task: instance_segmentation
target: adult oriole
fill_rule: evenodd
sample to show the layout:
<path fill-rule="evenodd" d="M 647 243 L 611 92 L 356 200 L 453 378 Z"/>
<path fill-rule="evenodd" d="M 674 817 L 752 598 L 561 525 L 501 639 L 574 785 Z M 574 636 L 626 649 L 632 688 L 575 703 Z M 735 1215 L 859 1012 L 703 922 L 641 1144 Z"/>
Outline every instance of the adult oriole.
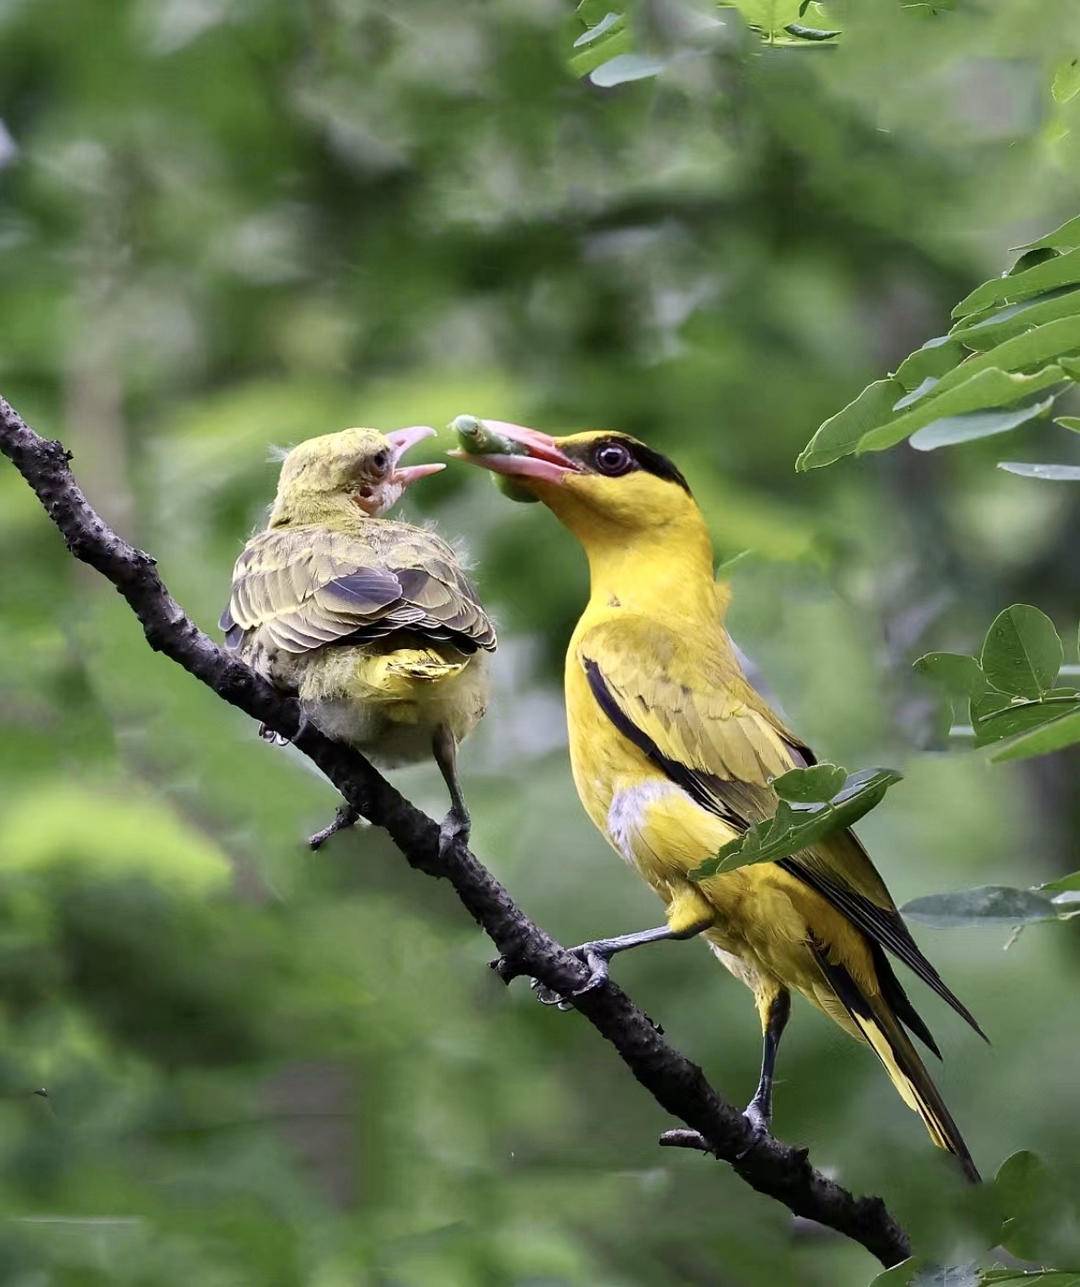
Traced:
<path fill-rule="evenodd" d="M 579 796 L 596 827 L 666 903 L 666 923 L 657 929 L 583 944 L 576 950 L 592 970 L 589 987 L 605 977 L 611 955 L 644 943 L 702 935 L 722 963 L 753 990 L 764 1036 L 760 1081 L 745 1113 L 757 1132 L 770 1127 L 775 1059 L 794 989 L 875 1052 L 903 1100 L 921 1117 L 934 1143 L 956 1155 L 969 1179 L 979 1178 L 970 1153 L 905 1029 L 940 1053 L 889 964 L 888 951 L 905 963 L 979 1032 L 978 1024 L 919 950 L 863 846 L 852 832 L 836 833 L 782 862 L 749 865 L 695 884 L 687 874 L 752 823 L 773 815 L 778 800 L 769 782 L 789 769 L 814 763 L 814 756 L 747 681 L 723 622 L 731 591 L 714 580 L 712 546 L 705 522 L 682 473 L 670 460 L 634 438 L 615 432 L 586 432 L 558 438 L 494 420 L 484 424 L 527 454 L 461 455 L 532 489 L 583 545 L 588 559 L 592 592 L 566 652 L 565 684 L 572 770 Z"/>
<path fill-rule="evenodd" d="M 496 647 L 495 632 L 453 550 L 431 531 L 381 517 L 414 481 L 445 467 L 441 464 L 401 465 L 404 450 L 436 431 L 415 426 L 384 435 L 373 429 L 353 428 L 303 441 L 285 456 L 267 528 L 251 538 L 235 564 L 230 601 L 220 621 L 227 642 L 261 675 L 300 698 L 304 715 L 327 735 L 351 744 L 382 765 L 392 766 L 434 755 L 453 803 L 440 831 L 443 846 L 468 835 L 469 817 L 456 772 L 456 748 L 484 714 L 488 692 L 485 655 Z M 345 806 L 331 825 L 310 839 L 315 848 L 358 816 Z"/>

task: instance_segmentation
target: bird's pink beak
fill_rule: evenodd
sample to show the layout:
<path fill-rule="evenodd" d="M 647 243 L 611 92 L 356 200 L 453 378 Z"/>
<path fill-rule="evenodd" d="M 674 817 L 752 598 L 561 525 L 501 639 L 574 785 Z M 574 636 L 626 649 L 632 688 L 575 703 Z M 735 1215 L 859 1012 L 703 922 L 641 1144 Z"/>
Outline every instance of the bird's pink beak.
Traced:
<path fill-rule="evenodd" d="M 557 439 L 540 431 L 498 420 L 484 419 L 483 425 L 494 432 L 526 448 L 527 454 L 473 454 L 455 448 L 447 453 L 453 457 L 500 474 L 552 483 L 561 484 L 568 475 L 581 472 L 581 466 L 560 450 Z"/>
<path fill-rule="evenodd" d="M 417 443 L 425 439 L 436 436 L 436 430 L 429 426 L 412 426 L 390 432 L 385 435 L 392 448 L 394 466 L 390 481 L 399 484 L 404 488 L 424 477 L 437 473 L 447 467 L 441 462 L 436 462 L 406 466 L 400 466 L 399 462 L 406 452 Z"/>

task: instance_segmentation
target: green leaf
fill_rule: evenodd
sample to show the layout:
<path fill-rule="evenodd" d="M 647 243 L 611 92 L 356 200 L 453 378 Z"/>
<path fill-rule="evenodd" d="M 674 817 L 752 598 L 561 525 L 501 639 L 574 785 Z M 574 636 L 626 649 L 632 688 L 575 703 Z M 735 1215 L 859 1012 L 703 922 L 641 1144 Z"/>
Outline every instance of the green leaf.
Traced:
<path fill-rule="evenodd" d="M 1080 891 L 1080 870 L 1053 881 L 1047 882 L 1039 886 L 1039 890 L 1055 893 Z"/>
<path fill-rule="evenodd" d="M 1064 657 L 1062 643 L 1051 620 L 1037 608 L 1026 604 L 1016 604 L 1002 611 L 991 625 L 984 640 L 980 661 L 985 676 L 993 686 L 1003 692 L 1031 699 L 1037 699 L 1053 686 Z"/>
<path fill-rule="evenodd" d="M 1075 482 L 1080 480 L 1080 465 L 1071 465 L 1055 463 L 1000 462 L 996 466 L 1002 470 L 1019 476 L 1037 479 Z"/>
<path fill-rule="evenodd" d="M 1026 1150 L 1010 1155 L 998 1170 L 993 1186 L 1005 1218 L 1001 1245 L 1024 1260 L 1076 1262 L 1080 1241 L 1075 1203 L 1061 1177 L 1051 1171 L 1038 1155 Z"/>
<path fill-rule="evenodd" d="M 910 440 L 912 447 L 922 451 L 929 451 L 1006 432 L 1044 415 L 1054 404 L 1055 394 L 1043 400 L 1010 410 L 976 411 L 934 420 L 915 433 Z"/>
<path fill-rule="evenodd" d="M 1062 355 L 1057 360 L 1058 364 L 1069 378 L 1075 381 L 1080 381 L 1080 358 L 1066 356 Z"/>
<path fill-rule="evenodd" d="M 901 411 L 913 405 L 931 393 L 941 383 L 941 377 L 927 376 L 917 386 L 895 403 L 893 407 L 893 411 Z"/>
<path fill-rule="evenodd" d="M 968 355 L 964 345 L 950 336 L 942 336 L 926 341 L 921 348 L 909 355 L 899 366 L 893 376 L 908 390 L 916 389 L 927 377 L 939 378 L 960 363 Z"/>
<path fill-rule="evenodd" d="M 1080 57 L 1076 57 L 1058 66 L 1055 72 L 1051 87 L 1052 96 L 1057 103 L 1064 104 L 1068 102 L 1080 92 Z"/>
<path fill-rule="evenodd" d="M 1020 256 L 1018 260 L 1008 269 L 1004 276 L 1011 277 L 1016 277 L 1030 269 L 1056 258 L 1057 252 L 1048 248 L 1037 248 L 1028 251 Z"/>
<path fill-rule="evenodd" d="M 933 396 L 925 398 L 918 406 L 865 434 L 855 448 L 856 454 L 887 449 L 935 420 L 985 408 L 1011 404 L 1059 382 L 1062 378 L 1061 368 L 1055 364 L 1033 375 L 1014 375 L 999 369 L 983 370 L 945 393 L 934 391 Z M 950 378 L 946 375 L 940 383 Z"/>
<path fill-rule="evenodd" d="M 588 79 L 598 87 L 608 88 L 623 84 L 656 76 L 667 67 L 669 59 L 634 53 L 621 53 L 593 69 Z"/>
<path fill-rule="evenodd" d="M 1015 741 L 995 751 L 990 758 L 994 763 L 1048 754 L 1080 742 L 1080 702 L 1070 710 L 1041 724 L 1031 731 L 1017 737 Z"/>
<path fill-rule="evenodd" d="M 615 28 L 624 24 L 625 18 L 622 13 L 609 11 L 599 22 L 577 38 L 573 44 L 573 48 L 580 48 L 591 44 L 600 37 Z"/>
<path fill-rule="evenodd" d="M 794 803 L 828 802 L 843 789 L 848 775 L 845 769 L 830 763 L 823 763 L 806 768 L 794 769 L 774 779 L 771 784 L 779 798 Z"/>
<path fill-rule="evenodd" d="M 1029 732 L 1055 720 L 1072 709 L 1074 703 L 1069 699 L 1048 699 L 1029 701 L 1013 701 L 1001 706 L 1000 700 L 1004 695 L 988 694 L 972 700 L 971 711 L 976 746 L 980 747 Z"/>
<path fill-rule="evenodd" d="M 1080 417 L 1068 416 L 1063 416 L 1055 419 L 1054 423 L 1058 425 L 1074 432 L 1080 433 Z"/>
<path fill-rule="evenodd" d="M 822 423 L 796 461 L 796 471 L 803 472 L 828 465 L 853 452 L 867 431 L 893 417 L 893 405 L 905 392 L 903 385 L 891 378 L 872 383 L 842 410 Z"/>
<path fill-rule="evenodd" d="M 869 1287 L 980 1287 L 980 1274 L 976 1262 L 960 1265 L 944 1265 L 919 1257 L 906 1260 L 875 1277 Z"/>
<path fill-rule="evenodd" d="M 1059 914 L 1050 897 L 1032 889 L 1019 889 L 1001 886 L 983 886 L 970 889 L 924 896 L 910 901 L 900 909 L 904 917 L 935 928 L 952 928 L 966 926 L 994 924 L 1011 926 L 1059 919 Z"/>
<path fill-rule="evenodd" d="M 1006 276 L 983 283 L 956 305 L 952 312 L 953 317 L 964 317 L 997 302 L 1014 302 L 1055 288 L 1080 282 L 1080 249 L 1069 250 L 1014 276 Z M 1041 248 L 1038 243 L 1029 250 Z"/>
<path fill-rule="evenodd" d="M 633 49 L 633 35 L 623 24 L 611 29 L 595 43 L 581 49 L 570 56 L 569 65 L 571 70 L 577 77 L 584 77 L 589 75 L 621 55 L 631 53 Z"/>
<path fill-rule="evenodd" d="M 813 42 L 832 42 L 843 33 L 839 30 L 827 30 L 809 27 L 796 23 L 786 24 L 783 30 L 790 35 L 802 40 Z"/>
<path fill-rule="evenodd" d="M 980 1287 L 1080 1287 L 1080 1273 L 1074 1271 L 1053 1269 L 1041 1270 L 1004 1269 L 994 1268 L 982 1271 L 979 1279 Z"/>
<path fill-rule="evenodd" d="M 1080 314 L 1059 318 L 1025 330 L 983 353 L 968 358 L 964 363 L 943 375 L 935 391 L 935 397 L 967 381 L 978 372 L 992 369 L 1013 372 L 1034 368 L 1080 348 Z"/>
<path fill-rule="evenodd" d="M 1047 247 L 1062 251 L 1080 247 L 1080 214 L 1070 219 L 1048 234 L 1037 240 L 1022 246 L 1014 247 L 1014 251 L 1025 251 Z"/>
<path fill-rule="evenodd" d="M 912 666 L 919 673 L 941 684 L 951 693 L 973 697 L 985 691 L 987 687 L 987 681 L 977 660 L 968 655 L 938 652 L 927 654 L 917 659 Z"/>
<path fill-rule="evenodd" d="M 1066 288 L 998 309 L 976 319 L 965 318 L 953 327 L 949 336 L 969 348 L 983 352 L 1038 325 L 1065 317 L 1080 315 L 1080 290 Z"/>
<path fill-rule="evenodd" d="M 777 35 L 790 25 L 796 24 L 800 14 L 799 0 L 731 0 L 730 6 L 738 10 L 749 25 L 759 30 L 767 37 Z"/>
<path fill-rule="evenodd" d="M 831 833 L 851 826 L 880 802 L 888 788 L 901 779 L 901 775 L 891 769 L 870 769 L 846 776 L 842 789 L 827 801 L 803 804 L 780 799 L 774 816 L 754 824 L 691 872 L 690 879 L 697 881 L 750 864 L 778 859 L 799 852 Z M 814 785 L 801 788 L 795 775 L 813 774 L 816 768 L 835 770 L 837 766 L 827 765 L 803 770 L 794 770 L 777 779 L 789 793 L 805 789 L 817 793 L 825 781 L 825 777 L 810 780 Z"/>

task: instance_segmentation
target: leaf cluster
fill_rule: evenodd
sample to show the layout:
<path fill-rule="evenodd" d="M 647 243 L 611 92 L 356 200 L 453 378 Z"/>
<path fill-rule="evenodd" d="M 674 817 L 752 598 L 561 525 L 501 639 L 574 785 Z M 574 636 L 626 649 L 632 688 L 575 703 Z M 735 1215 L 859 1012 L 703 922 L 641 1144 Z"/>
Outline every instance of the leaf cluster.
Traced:
<path fill-rule="evenodd" d="M 1035 1153 L 1024 1149 L 1009 1156 L 999 1168 L 992 1183 L 980 1189 L 977 1204 L 985 1210 L 994 1252 L 1000 1247 L 1019 1261 L 1033 1262 L 1043 1267 L 1003 1266 L 999 1261 L 983 1268 L 977 1260 L 956 1264 L 940 1264 L 923 1257 L 914 1257 L 874 1277 L 871 1287 L 1019 1287 L 1030 1284 L 1039 1287 L 1080 1287 L 1080 1271 L 1067 1268 L 1051 1268 L 1051 1264 L 1075 1265 L 1080 1257 L 1080 1211 L 1062 1178 Z"/>
<path fill-rule="evenodd" d="M 822 423 L 796 461 L 796 470 L 804 471 L 828 465 L 846 456 L 886 450 L 907 439 L 913 447 L 925 451 L 1000 434 L 1048 416 L 1056 401 L 1080 382 L 1080 219 L 1079 215 L 1045 236 L 1019 249 L 1023 253 L 1006 273 L 975 288 L 953 308 L 954 324 L 947 334 L 932 338 L 905 359 L 892 374 L 867 386 L 848 406 Z M 1063 481 L 1080 480 L 1080 465 L 1001 462 L 1000 468 L 1022 476 Z M 1064 415 L 1056 423 L 1073 431 L 1080 429 L 1080 418 Z"/>
<path fill-rule="evenodd" d="M 748 865 L 779 860 L 809 847 L 834 832 L 851 826 L 880 803 L 889 787 L 901 780 L 901 775 L 892 769 L 867 769 L 851 774 L 843 767 L 826 763 L 807 768 L 793 769 L 773 780 L 772 786 L 779 799 L 775 815 L 751 825 L 743 834 L 721 847 L 718 852 L 690 873 L 691 879 L 698 881 Z"/>
<path fill-rule="evenodd" d="M 1080 690 L 1060 682 L 1064 652 L 1062 642 L 1051 620 L 1033 605 L 1015 604 L 1001 612 L 990 626 L 978 657 L 944 652 L 927 653 L 915 662 L 915 669 L 941 684 L 955 701 L 967 701 L 971 727 L 977 747 L 1000 743 L 989 757 L 996 762 L 1026 758 L 1055 751 L 1080 741 Z"/>
<path fill-rule="evenodd" d="M 576 9 L 573 42 L 567 61 L 572 72 L 603 89 L 656 76 L 674 62 L 700 52 L 731 35 L 728 20 L 733 13 L 768 45 L 805 47 L 835 44 L 841 33 L 827 12 L 828 6 L 818 0 L 736 0 L 712 5 L 710 9 L 687 9 L 681 15 L 679 36 L 661 42 L 627 3 L 616 8 L 610 0 L 581 0 Z"/>

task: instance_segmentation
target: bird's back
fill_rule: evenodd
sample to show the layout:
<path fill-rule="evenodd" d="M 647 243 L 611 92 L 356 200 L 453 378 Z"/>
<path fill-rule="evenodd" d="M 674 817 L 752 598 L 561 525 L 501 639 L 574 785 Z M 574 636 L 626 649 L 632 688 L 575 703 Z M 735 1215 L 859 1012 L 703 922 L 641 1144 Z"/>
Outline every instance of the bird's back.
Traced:
<path fill-rule="evenodd" d="M 298 693 L 312 717 L 329 734 L 359 746 L 388 765 L 428 754 L 432 729 L 444 723 L 460 741 L 484 714 L 488 688 L 484 654 L 495 649 L 495 632 L 453 548 L 432 531 L 399 521 L 361 519 L 343 531 L 320 524 L 286 525 L 260 532 L 250 540 L 236 563 L 229 606 L 220 621 L 228 642 L 255 668 L 283 688 Z"/>

